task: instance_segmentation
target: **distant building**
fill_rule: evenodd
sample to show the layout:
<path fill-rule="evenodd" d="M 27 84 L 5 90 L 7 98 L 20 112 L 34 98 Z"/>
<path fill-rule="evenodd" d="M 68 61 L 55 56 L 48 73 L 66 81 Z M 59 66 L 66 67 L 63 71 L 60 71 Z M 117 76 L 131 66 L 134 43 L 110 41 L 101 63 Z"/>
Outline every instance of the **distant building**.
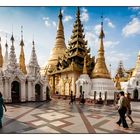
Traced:
<path fill-rule="evenodd" d="M 119 91 L 121 90 L 121 84 L 119 83 L 123 82 L 127 82 L 131 76 L 132 75 L 130 70 L 128 71 L 125 70 L 123 64 L 122 60 L 121 62 L 120 60 L 118 68 L 116 72 L 116 74 L 114 78 L 114 81 L 116 89 Z"/>
<path fill-rule="evenodd" d="M 138 55 L 135 68 L 134 69 L 132 75 L 127 82 L 121 82 L 121 89 L 125 91 L 124 92 L 132 93 L 131 94 L 131 98 L 135 100 L 139 100 L 140 98 L 140 53 L 139 51 Z"/>

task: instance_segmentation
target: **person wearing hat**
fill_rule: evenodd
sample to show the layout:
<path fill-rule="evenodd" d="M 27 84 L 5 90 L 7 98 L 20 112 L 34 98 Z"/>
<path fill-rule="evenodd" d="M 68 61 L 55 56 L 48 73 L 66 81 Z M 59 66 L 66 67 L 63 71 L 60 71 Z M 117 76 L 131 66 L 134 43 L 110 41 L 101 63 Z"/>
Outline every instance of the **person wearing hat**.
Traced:
<path fill-rule="evenodd" d="M 131 107 L 131 100 L 130 93 L 126 93 L 125 96 L 125 97 L 127 101 L 127 109 L 126 116 L 130 119 L 131 123 L 131 126 L 134 122 L 131 116 L 132 112 Z"/>

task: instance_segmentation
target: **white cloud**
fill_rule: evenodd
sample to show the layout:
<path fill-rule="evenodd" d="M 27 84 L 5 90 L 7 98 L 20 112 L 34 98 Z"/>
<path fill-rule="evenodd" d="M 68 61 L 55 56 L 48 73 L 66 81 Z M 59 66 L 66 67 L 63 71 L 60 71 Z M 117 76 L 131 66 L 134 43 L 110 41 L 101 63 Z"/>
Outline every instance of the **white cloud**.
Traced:
<path fill-rule="evenodd" d="M 128 54 L 115 51 L 110 51 L 110 53 L 107 53 L 106 60 L 107 58 L 107 62 L 108 61 L 111 63 L 115 63 L 116 64 L 117 62 L 117 65 L 120 60 L 125 61 L 129 59 L 130 55 Z"/>
<path fill-rule="evenodd" d="M 54 21 L 52 21 L 53 26 L 56 27 L 56 22 Z"/>
<path fill-rule="evenodd" d="M 99 45 L 99 38 L 97 34 L 96 34 L 94 30 L 92 31 L 87 31 L 86 34 L 86 38 L 88 41 L 88 43 L 89 47 L 93 47 L 97 49 L 98 49 Z M 114 41 L 110 40 L 104 40 L 104 44 L 105 50 L 106 48 L 110 50 L 111 49 L 112 49 L 118 45 L 120 45 L 118 44 L 121 42 L 117 41 L 112 40 Z M 97 27 L 98 29 L 98 26 Z"/>
<path fill-rule="evenodd" d="M 108 22 L 108 26 L 112 28 L 115 28 L 115 26 L 112 22 Z"/>
<path fill-rule="evenodd" d="M 107 21 L 107 25 L 112 28 L 115 28 L 115 26 L 109 18 L 105 18 L 105 21 Z"/>
<path fill-rule="evenodd" d="M 51 26 L 56 27 L 56 22 L 51 20 L 49 17 L 43 17 L 44 22 L 45 20 L 45 24 L 48 28 L 49 27 Z"/>
<path fill-rule="evenodd" d="M 113 48 L 119 44 L 121 42 L 117 41 L 105 41 L 104 44 L 105 47 L 109 48 Z"/>
<path fill-rule="evenodd" d="M 92 32 L 88 31 L 90 32 L 86 32 L 85 36 L 86 34 L 86 37 L 87 41 L 88 39 L 88 43 L 89 47 L 94 48 L 92 47 L 97 47 L 98 43 L 98 36 L 96 35 L 91 31 Z"/>
<path fill-rule="evenodd" d="M 81 11 L 82 11 L 81 14 L 81 21 L 86 22 L 89 20 L 89 16 L 88 12 L 86 8 L 82 8 Z"/>
<path fill-rule="evenodd" d="M 64 16 L 64 9 L 62 9 L 61 12 Z"/>
<path fill-rule="evenodd" d="M 140 20 L 137 18 L 133 18 L 122 30 L 122 34 L 126 37 L 131 36 L 138 34 L 140 34 Z"/>
<path fill-rule="evenodd" d="M 64 22 L 67 22 L 73 19 L 73 17 L 69 15 L 68 15 L 64 17 Z"/>
<path fill-rule="evenodd" d="M 50 22 L 46 20 L 45 23 L 46 26 L 49 27 L 51 26 Z"/>
<path fill-rule="evenodd" d="M 101 30 L 101 26 L 102 25 L 99 24 L 95 25 L 94 30 L 97 36 L 98 34 L 98 37 Z"/>
<path fill-rule="evenodd" d="M 136 7 L 138 6 L 134 7 L 128 7 L 128 9 L 130 9 L 134 11 L 140 10 L 140 7 Z"/>

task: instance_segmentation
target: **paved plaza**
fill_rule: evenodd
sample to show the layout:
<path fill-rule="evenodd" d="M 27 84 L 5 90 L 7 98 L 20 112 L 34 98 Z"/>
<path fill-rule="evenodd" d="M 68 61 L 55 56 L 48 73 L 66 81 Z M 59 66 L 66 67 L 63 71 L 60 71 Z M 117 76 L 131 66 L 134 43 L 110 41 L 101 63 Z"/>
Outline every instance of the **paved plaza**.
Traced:
<path fill-rule="evenodd" d="M 68 133 L 66 134 L 73 133 L 127 133 L 140 133 L 140 103 L 138 102 L 132 102 L 132 109 L 133 111 L 132 116 L 135 122 L 133 125 L 130 125 L 130 121 L 127 117 L 127 121 L 129 125 L 129 129 L 125 130 L 121 127 L 118 126 L 114 123 L 118 120 L 118 115 L 117 111 L 113 105 L 108 106 L 102 105 L 91 105 L 85 104 L 84 106 L 79 104 L 78 102 L 72 105 L 69 105 L 69 100 L 55 99 L 54 99 L 50 102 L 41 102 L 35 103 L 35 102 L 16 104 L 8 104 L 7 107 L 7 111 L 5 114 L 3 121 L 4 121 L 4 125 L 2 129 L 0 129 L 0 133 L 56 133 L 54 134 L 62 133 Z"/>

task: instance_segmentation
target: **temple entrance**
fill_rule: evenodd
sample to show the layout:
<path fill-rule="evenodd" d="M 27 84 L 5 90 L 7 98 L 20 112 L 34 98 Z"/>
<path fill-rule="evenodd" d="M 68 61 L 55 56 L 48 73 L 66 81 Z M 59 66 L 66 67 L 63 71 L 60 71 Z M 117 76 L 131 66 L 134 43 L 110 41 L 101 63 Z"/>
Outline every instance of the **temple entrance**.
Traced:
<path fill-rule="evenodd" d="M 138 89 L 135 89 L 133 93 L 134 100 L 138 100 Z"/>
<path fill-rule="evenodd" d="M 46 100 L 50 100 L 50 91 L 48 85 L 46 88 Z"/>
<path fill-rule="evenodd" d="M 35 87 L 35 101 L 40 101 L 41 99 L 41 88 L 40 84 L 36 84 Z"/>
<path fill-rule="evenodd" d="M 11 84 L 11 95 L 12 103 L 19 103 L 20 101 L 20 83 L 17 81 L 13 81 Z"/>

